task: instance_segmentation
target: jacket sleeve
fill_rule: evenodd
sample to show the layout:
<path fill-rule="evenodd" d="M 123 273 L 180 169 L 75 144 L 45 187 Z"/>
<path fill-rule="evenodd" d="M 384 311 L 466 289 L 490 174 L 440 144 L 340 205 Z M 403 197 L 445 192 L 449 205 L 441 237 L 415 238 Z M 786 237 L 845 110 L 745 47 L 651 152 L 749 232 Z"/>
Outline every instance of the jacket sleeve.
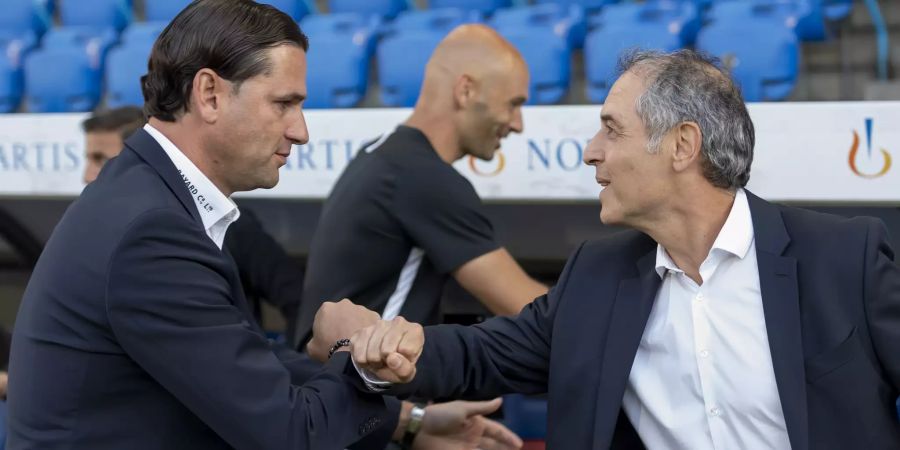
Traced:
<path fill-rule="evenodd" d="M 488 399 L 511 392 L 528 394 L 545 393 L 547 388 L 553 328 L 557 309 L 564 295 L 572 268 L 576 265 L 581 246 L 569 260 L 556 286 L 527 306 L 516 317 L 495 317 L 475 326 L 440 325 L 426 328 L 425 346 L 417 365 L 417 374 L 412 383 L 393 387 L 389 392 L 398 396 L 415 395 L 430 398 Z"/>
<path fill-rule="evenodd" d="M 249 209 L 243 209 L 239 220 L 230 226 L 224 242 L 236 263 L 242 283 L 249 294 L 257 298 L 261 298 L 279 310 L 291 329 L 295 320 L 303 290 L 304 272 L 298 263 L 292 259 L 276 240 L 264 230 L 258 218 Z M 286 336 L 291 336 L 292 330 L 288 330 Z"/>
<path fill-rule="evenodd" d="M 303 384 L 291 383 L 291 372 L 276 355 L 268 342 L 232 302 L 230 286 L 218 250 L 190 220 L 172 211 L 161 209 L 146 212 L 132 223 L 113 253 L 107 272 L 106 304 L 109 323 L 119 344 L 135 362 L 230 445 L 239 449 L 341 449 L 369 434 L 391 420 L 383 398 L 364 391 L 346 353 L 337 355 Z"/>
<path fill-rule="evenodd" d="M 874 347 L 879 360 L 895 390 L 900 390 L 900 268 L 894 260 L 894 252 L 887 240 L 887 232 L 883 223 L 879 221 L 872 221 L 869 226 L 866 244 L 865 267 L 865 304 L 867 319 Z"/>

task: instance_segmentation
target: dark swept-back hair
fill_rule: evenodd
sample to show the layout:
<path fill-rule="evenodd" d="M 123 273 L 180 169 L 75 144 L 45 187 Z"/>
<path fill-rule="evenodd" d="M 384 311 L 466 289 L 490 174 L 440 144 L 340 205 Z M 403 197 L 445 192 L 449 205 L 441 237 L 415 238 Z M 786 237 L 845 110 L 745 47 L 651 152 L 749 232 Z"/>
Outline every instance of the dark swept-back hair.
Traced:
<path fill-rule="evenodd" d="M 117 132 L 124 140 L 145 124 L 145 118 L 142 109 L 136 106 L 124 106 L 94 114 L 90 117 L 82 122 L 82 130 L 87 133 L 104 132 Z"/>
<path fill-rule="evenodd" d="M 262 5 L 250 0 L 196 0 L 177 15 L 156 40 L 148 62 L 148 73 L 140 79 L 145 102 L 144 111 L 146 116 L 166 121 L 175 121 L 177 116 L 188 110 L 193 80 L 197 72 L 204 68 L 212 69 L 221 77 L 234 83 L 237 90 L 243 81 L 271 70 L 271 63 L 265 54 L 268 49 L 285 44 L 298 46 L 306 51 L 309 45 L 307 38 L 290 16 L 269 5 Z"/>

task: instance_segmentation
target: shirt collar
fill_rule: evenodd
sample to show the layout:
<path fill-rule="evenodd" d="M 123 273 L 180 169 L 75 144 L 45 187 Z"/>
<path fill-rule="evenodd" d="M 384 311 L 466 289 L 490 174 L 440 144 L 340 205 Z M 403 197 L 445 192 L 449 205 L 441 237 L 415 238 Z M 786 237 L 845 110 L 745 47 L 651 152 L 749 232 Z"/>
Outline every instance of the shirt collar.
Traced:
<path fill-rule="evenodd" d="M 144 125 L 144 129 L 156 140 L 166 153 L 173 163 L 184 181 L 185 185 L 194 201 L 204 226 L 208 233 L 213 226 L 223 220 L 226 227 L 238 219 L 240 215 L 237 205 L 227 196 L 218 189 L 207 176 L 202 173 L 193 162 L 164 135 L 148 123 Z"/>
<path fill-rule="evenodd" d="M 710 253 L 717 249 L 729 253 L 742 259 L 747 255 L 754 238 L 752 219 L 746 194 L 743 189 L 738 189 L 730 212 L 711 249 Z M 656 270 L 659 276 L 663 277 L 667 271 L 682 272 L 672 260 L 665 249 L 658 243 L 656 259 Z"/>

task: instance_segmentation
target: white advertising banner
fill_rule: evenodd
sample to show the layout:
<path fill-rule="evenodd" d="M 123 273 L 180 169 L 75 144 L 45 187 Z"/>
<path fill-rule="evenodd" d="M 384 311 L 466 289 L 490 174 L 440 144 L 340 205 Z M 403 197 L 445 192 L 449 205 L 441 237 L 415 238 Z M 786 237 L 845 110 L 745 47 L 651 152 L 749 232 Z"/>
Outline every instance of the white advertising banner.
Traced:
<path fill-rule="evenodd" d="M 762 197 L 776 201 L 900 204 L 900 168 L 891 159 L 900 157 L 900 102 L 841 102 L 837 103 L 770 103 L 749 105 L 756 130 L 756 149 L 749 188 Z M 548 106 L 524 108 L 525 133 L 508 137 L 492 162 L 464 158 L 454 165 L 486 200 L 565 201 L 596 200 L 600 189 L 594 180 L 593 169 L 581 163 L 585 146 L 598 129 L 600 106 Z M 82 190 L 81 176 L 84 165 L 84 146 L 80 123 L 85 114 L 0 114 L 0 196 L 75 196 Z M 295 146 L 276 189 L 251 191 L 243 196 L 324 199 L 338 176 L 363 144 L 392 129 L 409 115 L 409 109 L 352 109 L 348 110 L 311 110 L 306 112 L 311 138 L 309 145 Z"/>

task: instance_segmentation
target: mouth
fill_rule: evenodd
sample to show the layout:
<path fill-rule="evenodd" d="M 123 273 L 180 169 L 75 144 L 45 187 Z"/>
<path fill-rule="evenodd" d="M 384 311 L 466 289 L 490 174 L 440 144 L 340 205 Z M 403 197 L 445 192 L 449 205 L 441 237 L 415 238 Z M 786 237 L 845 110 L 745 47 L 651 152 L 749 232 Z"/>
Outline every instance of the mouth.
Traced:
<path fill-rule="evenodd" d="M 596 178 L 597 183 L 601 185 L 602 187 L 606 187 L 611 183 L 610 180 L 597 177 L 599 178 Z"/>
<path fill-rule="evenodd" d="M 276 152 L 275 154 L 278 158 L 280 162 L 280 165 L 285 165 L 289 156 L 290 156 L 290 151 L 286 151 L 288 152 Z"/>

